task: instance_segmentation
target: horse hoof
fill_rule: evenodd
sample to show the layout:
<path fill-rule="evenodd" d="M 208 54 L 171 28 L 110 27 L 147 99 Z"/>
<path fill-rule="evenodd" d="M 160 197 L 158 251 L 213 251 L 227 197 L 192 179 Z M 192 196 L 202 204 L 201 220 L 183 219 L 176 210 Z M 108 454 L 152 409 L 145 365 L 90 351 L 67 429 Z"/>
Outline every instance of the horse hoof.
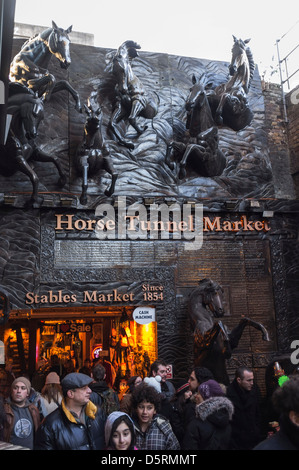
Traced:
<path fill-rule="evenodd" d="M 86 205 L 87 203 L 87 197 L 85 196 L 81 196 L 80 199 L 80 204 L 82 205 Z"/>
<path fill-rule="evenodd" d="M 41 196 L 37 196 L 35 197 L 31 197 L 29 201 L 25 204 L 25 207 L 30 208 L 40 208 L 40 207 L 43 202 L 44 198 Z"/>
<path fill-rule="evenodd" d="M 129 149 L 130 150 L 134 150 L 135 147 L 133 143 L 129 141 L 130 142 L 126 142 L 125 145 L 125 147 Z"/>

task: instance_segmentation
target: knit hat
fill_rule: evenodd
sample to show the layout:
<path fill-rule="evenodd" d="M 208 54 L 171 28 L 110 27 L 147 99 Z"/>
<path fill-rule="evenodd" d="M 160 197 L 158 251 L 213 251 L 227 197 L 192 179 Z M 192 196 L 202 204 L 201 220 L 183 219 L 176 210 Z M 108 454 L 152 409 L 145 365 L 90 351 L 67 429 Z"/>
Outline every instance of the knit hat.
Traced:
<path fill-rule="evenodd" d="M 154 387 L 158 393 L 161 393 L 161 383 L 160 385 L 161 380 L 161 376 L 157 375 L 154 377 L 145 377 L 143 381 L 145 383 L 150 386 Z"/>
<path fill-rule="evenodd" d="M 46 386 L 48 384 L 60 384 L 60 380 L 59 375 L 55 372 L 50 372 L 47 376 L 45 382 Z"/>
<path fill-rule="evenodd" d="M 214 380 L 211 379 L 204 382 L 199 386 L 198 390 L 204 400 L 214 397 L 224 396 L 225 395 L 223 390 L 219 384 L 219 383 Z"/>
<path fill-rule="evenodd" d="M 22 382 L 26 387 L 29 395 L 31 391 L 31 384 L 29 380 L 25 377 L 17 377 L 12 383 L 11 388 L 13 389 L 17 382 Z"/>
<path fill-rule="evenodd" d="M 183 381 L 179 383 L 177 388 L 176 389 L 176 394 L 177 396 L 181 396 L 182 394 L 188 390 L 189 390 L 189 383 L 185 381 Z"/>

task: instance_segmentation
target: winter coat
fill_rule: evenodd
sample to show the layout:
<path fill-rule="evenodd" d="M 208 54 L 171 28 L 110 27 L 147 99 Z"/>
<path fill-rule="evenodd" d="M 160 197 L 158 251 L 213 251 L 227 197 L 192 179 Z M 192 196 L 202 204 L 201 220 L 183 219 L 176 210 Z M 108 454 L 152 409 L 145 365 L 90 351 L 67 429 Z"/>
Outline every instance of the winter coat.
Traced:
<path fill-rule="evenodd" d="M 250 450 L 261 441 L 261 419 L 258 388 L 254 388 L 250 391 L 245 391 L 240 387 L 235 378 L 232 383 L 228 386 L 226 395 L 232 402 L 234 406 L 234 414 L 232 420 L 232 435 L 231 448 L 235 450 Z"/>
<path fill-rule="evenodd" d="M 11 406 L 11 401 L 9 397 L 4 404 L 4 412 L 6 415 L 6 419 L 4 423 L 3 434 L 3 438 L 5 442 L 10 442 L 11 434 L 13 429 L 14 423 L 14 412 Z M 40 413 L 37 407 L 33 404 L 28 401 L 26 404 L 30 412 L 32 419 L 33 425 L 35 432 L 36 432 L 40 424 Z"/>
<path fill-rule="evenodd" d="M 38 430 L 36 436 L 35 445 L 34 450 L 101 450 L 105 448 L 104 439 L 104 429 L 105 419 L 102 410 L 97 408 L 90 400 L 85 407 L 85 425 L 67 409 L 63 400 L 61 404 L 57 409 L 47 416 Z"/>
<path fill-rule="evenodd" d="M 135 420 L 134 422 L 136 437 L 136 445 L 139 450 L 179 450 L 180 446 L 178 441 L 174 433 L 168 420 L 161 415 L 155 414 L 153 419 L 151 423 L 145 432 L 142 432 L 137 422 Z"/>
<path fill-rule="evenodd" d="M 299 450 L 299 427 L 292 423 L 287 415 L 282 415 L 279 420 L 280 430 L 272 436 L 266 439 L 256 446 L 253 450 Z"/>
<path fill-rule="evenodd" d="M 195 418 L 191 421 L 187 427 L 183 443 L 183 449 L 190 450 L 224 450 L 228 449 L 231 435 L 231 427 L 230 422 L 234 410 L 233 405 L 230 400 L 225 397 L 216 397 L 212 397 L 195 406 Z"/>

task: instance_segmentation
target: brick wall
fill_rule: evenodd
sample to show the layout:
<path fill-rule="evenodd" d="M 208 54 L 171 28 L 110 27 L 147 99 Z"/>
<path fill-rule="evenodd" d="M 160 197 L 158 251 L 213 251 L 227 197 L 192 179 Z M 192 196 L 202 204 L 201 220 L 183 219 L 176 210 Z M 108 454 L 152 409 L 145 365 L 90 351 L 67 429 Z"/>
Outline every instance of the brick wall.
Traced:
<path fill-rule="evenodd" d="M 269 152 L 273 173 L 275 192 L 275 197 L 285 199 L 290 199 L 295 198 L 295 190 L 290 168 L 291 164 L 290 159 L 290 154 L 288 146 L 288 124 L 284 112 L 283 103 L 280 85 L 271 83 L 263 83 L 263 91 L 265 106 L 265 127 L 268 131 L 268 144 Z M 299 120 L 297 125 L 299 127 Z"/>
<path fill-rule="evenodd" d="M 293 178 L 295 187 L 296 195 L 297 200 L 299 197 L 299 86 L 287 94 L 286 98 L 286 102 L 288 121 L 288 135 L 290 155 L 290 166 L 291 174 Z"/>

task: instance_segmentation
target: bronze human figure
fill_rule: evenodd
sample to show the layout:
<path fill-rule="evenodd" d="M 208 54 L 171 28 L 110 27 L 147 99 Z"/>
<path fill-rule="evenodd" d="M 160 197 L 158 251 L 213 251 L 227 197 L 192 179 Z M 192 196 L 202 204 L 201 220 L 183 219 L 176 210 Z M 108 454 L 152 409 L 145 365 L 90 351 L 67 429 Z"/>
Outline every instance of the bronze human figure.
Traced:
<path fill-rule="evenodd" d="M 52 54 L 58 59 L 62 68 L 66 69 L 71 65 L 70 46 L 69 48 L 70 40 L 68 34 L 72 31 L 72 26 L 65 30 L 58 27 L 54 21 L 52 21 L 52 27 L 45 30 L 39 34 L 25 42 L 19 53 L 13 58 L 10 68 L 10 75 L 9 77 L 12 82 L 17 82 L 27 86 L 38 93 L 38 96 L 48 101 L 52 94 L 62 90 L 68 91 L 72 96 L 76 104 L 76 108 L 80 113 L 82 110 L 79 95 L 75 89 L 65 80 L 56 81 L 55 77 L 48 72 L 48 67 Z"/>
<path fill-rule="evenodd" d="M 44 116 L 44 105 L 42 99 L 37 96 L 34 92 L 25 86 L 18 83 L 10 83 L 9 88 L 9 96 L 7 106 L 7 113 L 12 116 L 10 127 L 6 143 L 0 147 L 0 173 L 6 176 L 12 176 L 16 171 L 21 171 L 29 177 L 32 183 L 33 190 L 29 204 L 37 208 L 42 201 L 44 199 L 38 195 L 38 190 L 39 180 L 37 175 L 30 165 L 30 161 L 49 162 L 53 163 L 56 167 L 60 175 L 59 184 L 62 188 L 66 181 L 66 177 L 61 168 L 58 158 L 47 154 L 36 146 L 37 129 Z"/>
<path fill-rule="evenodd" d="M 84 108 L 87 115 L 84 130 L 83 140 L 78 150 L 77 150 L 75 163 L 78 170 L 82 176 L 82 191 L 80 199 L 81 204 L 85 205 L 87 202 L 88 177 L 95 175 L 103 169 L 107 171 L 111 176 L 112 178 L 110 187 L 106 189 L 105 193 L 108 197 L 113 194 L 118 174 L 114 168 L 109 146 L 105 141 L 101 130 L 103 114 L 97 100 L 97 92 L 92 92 L 88 100 L 88 106 L 84 105 Z"/>
<path fill-rule="evenodd" d="M 138 56 L 137 50 L 141 48 L 135 41 L 128 40 L 121 45 L 113 56 L 105 70 L 112 74 L 116 82 L 115 87 L 115 104 L 110 122 L 110 129 L 120 144 L 132 150 L 134 146 L 133 142 L 125 138 L 120 131 L 118 127 L 118 123 L 123 120 L 127 120 L 136 131 L 139 136 L 147 129 L 147 125 L 140 125 L 137 118 L 140 116 L 146 119 L 153 119 L 157 114 L 159 102 L 158 96 L 154 96 L 145 89 L 141 81 L 134 72 L 131 64 L 133 59 Z"/>

